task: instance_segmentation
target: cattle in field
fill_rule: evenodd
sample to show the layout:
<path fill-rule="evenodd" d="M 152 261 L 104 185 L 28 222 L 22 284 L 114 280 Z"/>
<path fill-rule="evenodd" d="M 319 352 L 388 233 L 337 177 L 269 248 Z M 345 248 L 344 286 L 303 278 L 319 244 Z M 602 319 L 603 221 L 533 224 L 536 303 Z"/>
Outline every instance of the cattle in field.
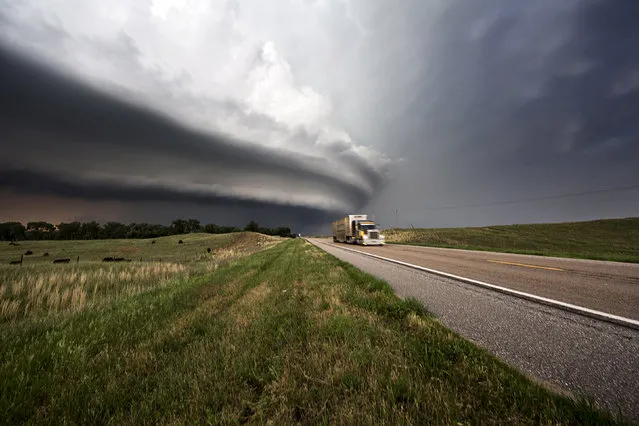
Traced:
<path fill-rule="evenodd" d="M 54 264 L 59 263 L 69 263 L 70 261 L 69 257 L 64 259 L 57 259 L 53 260 L 53 262 Z"/>
<path fill-rule="evenodd" d="M 32 255 L 33 253 L 33 251 L 29 250 L 28 250 L 23 254 L 28 255 Z"/>
<path fill-rule="evenodd" d="M 130 259 L 126 259 L 121 257 L 115 257 L 117 258 L 111 257 L 105 257 L 103 260 L 103 262 L 119 262 L 130 261 Z"/>

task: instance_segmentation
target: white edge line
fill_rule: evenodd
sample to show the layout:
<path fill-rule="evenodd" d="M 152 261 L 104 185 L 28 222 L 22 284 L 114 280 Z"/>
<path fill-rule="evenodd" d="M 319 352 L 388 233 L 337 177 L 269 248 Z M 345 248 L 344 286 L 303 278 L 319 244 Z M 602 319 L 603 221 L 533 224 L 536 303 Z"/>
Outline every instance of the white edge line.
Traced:
<path fill-rule="evenodd" d="M 345 247 L 334 245 L 330 246 L 357 253 L 408 267 L 463 282 L 497 291 L 506 294 L 536 302 L 575 313 L 624 326 L 634 329 L 639 330 L 639 321 L 583 307 L 515 290 L 510 289 L 492 284 L 432 269 L 369 253 Z M 330 245 L 321 241 L 321 244 Z"/>

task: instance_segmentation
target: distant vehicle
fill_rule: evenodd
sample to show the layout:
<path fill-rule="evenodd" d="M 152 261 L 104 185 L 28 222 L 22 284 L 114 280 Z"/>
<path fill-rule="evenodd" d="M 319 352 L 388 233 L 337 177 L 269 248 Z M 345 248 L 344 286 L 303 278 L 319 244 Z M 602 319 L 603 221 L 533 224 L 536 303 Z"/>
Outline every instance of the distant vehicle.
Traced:
<path fill-rule="evenodd" d="M 333 232 L 333 241 L 361 245 L 385 245 L 385 238 L 381 233 L 374 221 L 368 219 L 368 215 L 349 215 L 332 222 Z"/>

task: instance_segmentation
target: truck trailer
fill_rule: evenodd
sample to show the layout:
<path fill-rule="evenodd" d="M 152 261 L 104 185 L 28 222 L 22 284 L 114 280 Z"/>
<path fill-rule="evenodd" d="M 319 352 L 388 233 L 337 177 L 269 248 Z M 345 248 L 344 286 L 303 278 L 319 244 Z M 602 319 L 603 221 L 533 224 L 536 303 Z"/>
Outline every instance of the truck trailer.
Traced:
<path fill-rule="evenodd" d="M 376 225 L 374 221 L 368 219 L 367 215 L 357 214 L 359 215 L 348 215 L 337 220 L 332 223 L 333 233 L 333 241 L 338 242 L 361 245 L 378 245 L 380 246 L 385 244 L 385 239 Z"/>

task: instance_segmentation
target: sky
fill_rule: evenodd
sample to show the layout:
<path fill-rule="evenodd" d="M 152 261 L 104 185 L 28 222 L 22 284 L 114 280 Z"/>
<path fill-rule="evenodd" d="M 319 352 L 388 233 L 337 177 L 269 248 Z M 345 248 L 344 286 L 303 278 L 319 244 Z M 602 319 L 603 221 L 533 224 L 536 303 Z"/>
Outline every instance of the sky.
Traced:
<path fill-rule="evenodd" d="M 325 232 L 338 216 L 351 213 L 373 214 L 381 226 L 443 227 L 584 220 L 639 215 L 639 4 L 631 1 L 579 0 L 407 0 L 399 3 L 371 0 L 0 0 L 0 144 L 0 220 L 84 220 L 167 223 L 177 218 L 194 217 L 205 223 L 242 225 L 252 219 L 269 226 L 287 225 L 301 232 Z"/>

